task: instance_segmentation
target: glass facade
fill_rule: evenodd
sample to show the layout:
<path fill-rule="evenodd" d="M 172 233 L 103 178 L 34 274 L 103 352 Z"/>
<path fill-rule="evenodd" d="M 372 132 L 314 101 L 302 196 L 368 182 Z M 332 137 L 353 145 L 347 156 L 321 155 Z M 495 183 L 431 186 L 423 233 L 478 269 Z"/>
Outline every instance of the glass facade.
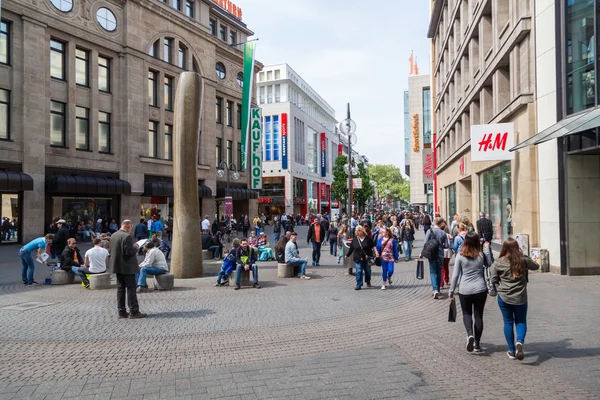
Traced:
<path fill-rule="evenodd" d="M 113 219 L 118 220 L 117 210 L 113 208 L 113 198 L 97 198 L 75 197 L 52 197 L 53 211 L 52 216 L 57 216 L 73 224 L 82 221 L 87 224 L 91 221 L 96 221 L 101 218 L 104 223 L 109 222 Z"/>
<path fill-rule="evenodd" d="M 280 154 L 279 135 L 279 117 L 277 116 L 273 116 L 273 160 L 275 161 L 279 161 L 280 159 L 279 152 Z"/>
<path fill-rule="evenodd" d="M 262 187 L 260 191 L 259 204 L 259 214 L 263 213 L 268 217 L 272 215 L 277 215 L 285 213 L 285 178 L 281 177 L 273 177 L 271 178 L 263 178 Z"/>
<path fill-rule="evenodd" d="M 446 188 L 447 198 L 447 206 L 448 214 L 446 220 L 447 221 L 453 221 L 454 215 L 457 214 L 456 191 L 456 184 L 452 184 Z"/>
<path fill-rule="evenodd" d="M 493 168 L 485 171 L 479 175 L 480 210 L 486 213 L 488 218 L 492 220 L 494 230 L 493 241 L 501 244 L 509 236 L 513 234 L 512 229 L 512 215 L 513 211 L 512 200 L 512 190 L 511 167 L 510 161 Z"/>
<path fill-rule="evenodd" d="M 271 118 L 272 117 L 268 116 L 264 118 L 264 130 L 265 134 L 264 145 L 264 151 L 265 155 L 264 160 L 267 161 L 271 161 L 272 146 L 271 145 L 272 139 L 271 134 L 272 136 L 271 127 Z"/>
<path fill-rule="evenodd" d="M 20 196 L 17 194 L 8 194 L 4 193 L 0 194 L 2 218 L 8 218 L 10 225 L 10 229 L 6 231 L 2 231 L 0 234 L 0 243 L 15 243 L 19 242 L 19 233 L 18 235 L 20 216 Z"/>
<path fill-rule="evenodd" d="M 427 88 L 423 88 L 423 99 L 422 97 L 423 105 L 423 110 L 422 114 L 423 118 L 423 144 L 432 144 L 431 125 L 431 91 L 429 87 L 425 87 Z"/>

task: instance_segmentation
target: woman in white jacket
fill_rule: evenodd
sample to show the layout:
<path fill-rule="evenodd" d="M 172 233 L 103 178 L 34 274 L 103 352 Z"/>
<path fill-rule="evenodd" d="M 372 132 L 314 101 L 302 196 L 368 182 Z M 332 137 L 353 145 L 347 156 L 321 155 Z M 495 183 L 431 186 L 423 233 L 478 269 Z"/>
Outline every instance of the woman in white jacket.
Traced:
<path fill-rule="evenodd" d="M 143 262 L 139 264 L 140 270 L 139 274 L 136 274 L 137 288 L 136 290 L 138 294 L 145 288 L 147 288 L 146 279 L 148 274 L 155 275 L 161 275 L 168 272 L 168 265 L 164 253 L 159 248 L 155 247 L 153 243 L 149 241 L 144 246 L 145 257 Z"/>

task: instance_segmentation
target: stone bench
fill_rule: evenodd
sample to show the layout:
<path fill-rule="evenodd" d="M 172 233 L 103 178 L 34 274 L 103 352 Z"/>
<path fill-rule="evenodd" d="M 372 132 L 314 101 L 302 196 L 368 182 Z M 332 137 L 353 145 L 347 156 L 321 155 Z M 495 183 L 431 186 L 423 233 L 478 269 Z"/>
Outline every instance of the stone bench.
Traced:
<path fill-rule="evenodd" d="M 242 267 L 242 275 L 240 281 L 240 286 L 250 286 L 252 282 L 250 278 L 251 270 L 246 271 Z M 230 275 L 230 285 L 235 285 L 236 279 L 236 275 L 237 271 L 234 269 Z"/>
<path fill-rule="evenodd" d="M 147 277 L 154 277 L 154 290 L 170 290 L 174 288 L 174 275 L 168 272 L 167 273 L 158 275 L 154 275 L 148 274 Z"/>
<path fill-rule="evenodd" d="M 109 289 L 111 288 L 111 273 L 102 273 L 100 274 L 89 274 L 88 279 L 90 283 L 90 289 L 94 290 Z"/>
<path fill-rule="evenodd" d="M 278 263 L 277 276 L 279 278 L 287 278 L 298 277 L 299 270 L 299 266 L 295 265 L 296 266 L 291 266 L 285 263 Z"/>
<path fill-rule="evenodd" d="M 69 273 L 63 270 L 59 269 L 57 270 L 53 270 L 51 274 L 51 284 L 54 285 L 63 285 L 70 284 L 74 283 L 74 275 L 73 273 Z"/>

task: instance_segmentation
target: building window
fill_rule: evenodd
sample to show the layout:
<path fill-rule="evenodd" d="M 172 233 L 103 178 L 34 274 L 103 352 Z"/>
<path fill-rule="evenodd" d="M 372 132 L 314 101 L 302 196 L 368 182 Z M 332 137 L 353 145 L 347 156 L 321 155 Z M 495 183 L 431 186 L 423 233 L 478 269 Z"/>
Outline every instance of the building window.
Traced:
<path fill-rule="evenodd" d="M 233 125 L 233 102 L 229 101 L 227 101 L 226 120 L 227 126 L 232 127 Z"/>
<path fill-rule="evenodd" d="M 265 87 L 263 86 L 262 85 L 259 89 L 259 104 L 264 104 L 265 102 Z"/>
<path fill-rule="evenodd" d="M 158 73 L 153 71 L 149 71 L 148 76 L 148 101 L 150 106 L 158 107 Z"/>
<path fill-rule="evenodd" d="M 172 143 L 173 125 L 168 125 L 167 123 L 164 127 L 164 159 L 168 160 L 172 160 Z"/>
<path fill-rule="evenodd" d="M 431 92 L 429 87 L 425 87 L 427 88 L 423 88 L 422 94 L 423 110 L 422 114 L 423 118 L 423 144 L 432 144 L 431 125 Z"/>
<path fill-rule="evenodd" d="M 275 86 L 275 103 L 279 103 L 281 100 L 281 86 L 282 85 L 278 84 L 276 85 Z"/>
<path fill-rule="evenodd" d="M 104 153 L 111 153 L 111 114 L 105 112 L 99 111 L 98 118 L 99 145 L 99 152 Z"/>
<path fill-rule="evenodd" d="M 75 54 L 76 52 L 76 84 L 83 86 L 89 86 L 89 76 L 88 69 L 89 53 L 88 51 L 77 48 Z"/>
<path fill-rule="evenodd" d="M 271 118 L 272 117 L 268 116 L 264 118 L 264 130 L 265 134 L 264 143 L 264 155 L 265 153 L 264 160 L 267 161 L 271 161 L 272 156 L 271 155 L 272 151 L 271 124 Z"/>
<path fill-rule="evenodd" d="M 596 91 L 597 77 L 595 61 L 596 47 L 594 33 L 599 22 L 595 17 L 594 7 L 597 7 L 594 1 L 566 0 L 566 17 L 565 27 L 566 35 L 566 83 L 567 87 L 566 94 L 567 115 L 575 113 L 596 106 Z"/>
<path fill-rule="evenodd" d="M 62 80 L 65 80 L 65 43 L 51 39 L 50 44 L 51 49 L 50 56 L 51 77 Z"/>
<path fill-rule="evenodd" d="M 239 72 L 237 75 L 237 82 L 240 87 L 243 88 L 244 82 L 244 76 L 242 72 Z"/>
<path fill-rule="evenodd" d="M 173 6 L 176 10 L 181 11 L 181 0 L 173 0 Z"/>
<path fill-rule="evenodd" d="M 220 27 L 220 39 L 225 42 L 227 41 L 227 27 L 222 25 Z"/>
<path fill-rule="evenodd" d="M 273 161 L 279 161 L 280 157 L 279 156 L 279 151 L 280 147 L 279 142 L 279 117 L 277 116 L 273 116 Z"/>
<path fill-rule="evenodd" d="M 71 0 L 51 0 L 51 2 L 55 8 L 62 12 L 69 12 L 72 10 L 73 6 L 73 1 Z"/>
<path fill-rule="evenodd" d="M 216 138 L 216 155 L 215 153 L 216 159 L 216 167 L 218 168 L 222 161 L 222 139 L 220 138 Z"/>
<path fill-rule="evenodd" d="M 77 106 L 76 109 L 76 149 L 83 150 L 89 150 L 89 109 L 87 108 Z"/>
<path fill-rule="evenodd" d="M 225 79 L 226 75 L 226 70 L 224 64 L 221 62 L 217 62 L 216 65 L 216 74 L 218 78 L 222 80 Z"/>
<path fill-rule="evenodd" d="M 220 97 L 216 97 L 216 122 L 220 124 L 222 124 L 222 105 L 223 99 Z"/>
<path fill-rule="evenodd" d="M 456 199 L 456 184 L 452 184 L 446 188 L 447 200 L 447 207 L 448 211 L 447 220 L 449 221 L 453 220 L 455 214 L 457 214 Z"/>
<path fill-rule="evenodd" d="M 216 29 L 217 21 L 213 19 L 210 19 L 209 22 L 210 34 L 214 36 L 216 36 Z"/>
<path fill-rule="evenodd" d="M 237 145 L 237 161 L 238 169 L 239 171 L 243 171 L 242 166 L 242 146 L 241 142 L 238 142 Z"/>
<path fill-rule="evenodd" d="M 6 21 L 1 21 L 0 24 L 0 64 L 10 64 L 10 34 L 9 25 Z"/>
<path fill-rule="evenodd" d="M 157 150 L 158 128 L 158 123 L 154 121 L 150 121 L 148 129 L 149 136 L 148 137 L 148 156 L 152 158 L 157 158 Z"/>
<path fill-rule="evenodd" d="M 165 110 L 170 111 L 174 110 L 173 109 L 173 78 L 171 77 L 165 76 L 164 81 L 164 102 Z"/>
<path fill-rule="evenodd" d="M 171 51 L 173 39 L 164 38 L 164 49 L 163 60 L 168 63 L 171 63 L 172 58 L 171 57 Z"/>
<path fill-rule="evenodd" d="M 148 54 L 153 57 L 158 57 L 159 51 L 159 40 L 156 40 L 151 47 Z"/>
<path fill-rule="evenodd" d="M 65 125 L 66 115 L 65 111 L 66 107 L 65 103 L 55 101 L 51 101 L 51 131 L 50 144 L 53 146 L 66 147 L 65 138 L 65 131 L 66 123 Z"/>
<path fill-rule="evenodd" d="M 493 226 L 493 242 L 502 243 L 505 239 L 512 235 L 512 196 L 511 163 L 507 162 L 483 172 L 479 175 L 480 189 L 480 210 L 486 213 L 488 218 L 492 220 Z"/>
<path fill-rule="evenodd" d="M 10 140 L 10 93 L 8 90 L 0 89 L 0 140 Z"/>
<path fill-rule="evenodd" d="M 227 140 L 226 159 L 228 166 L 232 164 L 233 162 L 233 142 L 229 140 Z"/>
<path fill-rule="evenodd" d="M 240 129 L 241 131 L 242 123 L 242 108 L 241 104 L 237 104 L 237 129 Z"/>
<path fill-rule="evenodd" d="M 234 31 L 230 31 L 229 38 L 229 44 L 232 45 L 236 45 L 237 43 L 237 33 Z"/>
<path fill-rule="evenodd" d="M 113 12 L 106 8 L 102 7 L 97 10 L 96 16 L 97 20 L 101 27 L 107 31 L 112 32 L 116 30 L 117 24 L 116 18 Z"/>
<path fill-rule="evenodd" d="M 279 80 L 280 78 L 280 70 L 275 70 L 275 80 Z"/>
<path fill-rule="evenodd" d="M 110 64 L 111 60 L 107 57 L 99 56 L 98 59 L 98 87 L 100 91 L 110 93 Z"/>
<path fill-rule="evenodd" d="M 186 66 L 187 62 L 187 49 L 184 45 L 180 43 L 179 45 L 178 54 L 178 67 L 187 70 Z"/>
<path fill-rule="evenodd" d="M 194 18 L 194 2 L 192 1 L 187 0 L 186 3 L 186 15 L 191 18 Z"/>

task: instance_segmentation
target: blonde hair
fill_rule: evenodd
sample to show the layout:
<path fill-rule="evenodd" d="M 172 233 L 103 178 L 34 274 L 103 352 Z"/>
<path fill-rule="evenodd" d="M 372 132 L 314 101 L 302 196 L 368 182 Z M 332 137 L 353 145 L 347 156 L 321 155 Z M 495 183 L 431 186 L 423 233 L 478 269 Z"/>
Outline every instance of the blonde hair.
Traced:
<path fill-rule="evenodd" d="M 366 236 L 366 232 L 364 228 L 365 227 L 359 226 L 356 227 L 355 232 L 357 235 L 360 234 L 362 235 L 360 236 Z"/>
<path fill-rule="evenodd" d="M 69 245 L 73 243 L 76 243 L 76 239 L 74 238 L 70 238 L 69 237 L 68 242 Z"/>

